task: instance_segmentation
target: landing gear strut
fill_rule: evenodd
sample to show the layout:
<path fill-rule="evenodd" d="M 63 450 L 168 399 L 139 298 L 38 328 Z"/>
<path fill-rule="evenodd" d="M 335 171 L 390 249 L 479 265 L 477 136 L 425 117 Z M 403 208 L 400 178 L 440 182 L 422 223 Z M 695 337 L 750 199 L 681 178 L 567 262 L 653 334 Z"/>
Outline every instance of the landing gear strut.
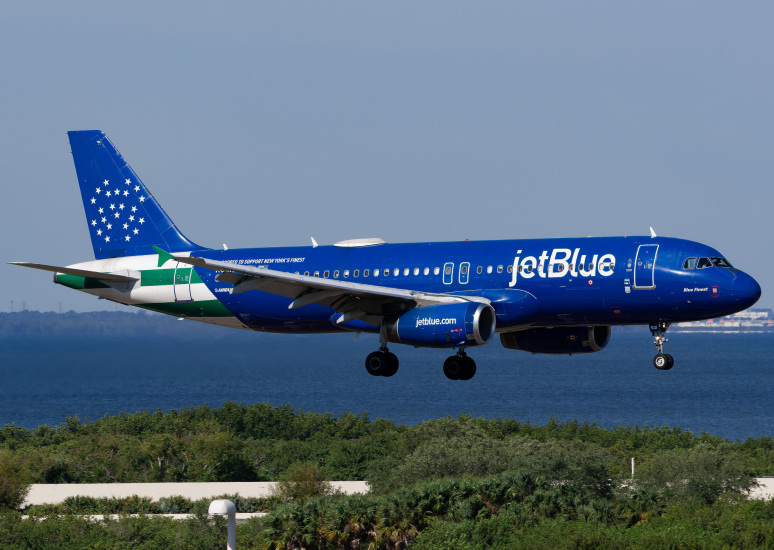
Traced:
<path fill-rule="evenodd" d="M 450 380 L 469 380 L 476 374 L 476 366 L 475 361 L 466 354 L 464 348 L 460 348 L 456 355 L 448 357 L 444 363 L 443 368 L 444 373 Z"/>
<path fill-rule="evenodd" d="M 660 370 L 668 370 L 672 368 L 674 364 L 674 358 L 669 354 L 663 354 L 663 345 L 669 340 L 664 336 L 670 325 L 670 323 L 663 321 L 658 323 L 653 323 L 650 325 L 650 329 L 654 338 L 654 344 L 657 348 L 658 351 L 653 361 L 656 368 Z"/>
<path fill-rule="evenodd" d="M 396 355 L 390 352 L 384 343 L 379 350 L 368 355 L 365 364 L 367 372 L 374 376 L 392 377 L 398 371 L 399 361 Z"/>

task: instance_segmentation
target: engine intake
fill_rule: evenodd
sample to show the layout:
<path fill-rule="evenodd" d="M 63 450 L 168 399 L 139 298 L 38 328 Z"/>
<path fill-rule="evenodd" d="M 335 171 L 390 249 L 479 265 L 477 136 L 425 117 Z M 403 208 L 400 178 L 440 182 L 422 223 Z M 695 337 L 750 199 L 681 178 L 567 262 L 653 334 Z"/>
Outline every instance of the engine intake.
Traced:
<path fill-rule="evenodd" d="M 500 334 L 501 342 L 505 348 L 543 354 L 576 354 L 597 352 L 602 350 L 609 344 L 611 333 L 611 326 L 589 326 L 585 327 L 570 327 L 536 328 Z"/>
<path fill-rule="evenodd" d="M 471 302 L 465 303 L 446 304 L 416 308 L 404 313 L 386 317 L 381 326 L 381 334 L 388 342 L 407 344 L 424 347 L 439 347 L 444 348 L 482 345 L 488 343 L 495 334 L 495 311 L 489 304 Z"/>

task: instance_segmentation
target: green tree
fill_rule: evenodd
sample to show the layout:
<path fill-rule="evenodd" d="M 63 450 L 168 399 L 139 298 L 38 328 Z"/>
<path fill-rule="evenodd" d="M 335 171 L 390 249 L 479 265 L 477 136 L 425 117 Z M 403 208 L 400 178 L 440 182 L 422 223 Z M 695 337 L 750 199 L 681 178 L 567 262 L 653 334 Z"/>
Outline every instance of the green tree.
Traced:
<path fill-rule="evenodd" d="M 653 456 L 652 460 L 644 465 L 637 479 L 638 485 L 659 493 L 666 499 L 696 499 L 707 504 L 713 504 L 723 493 L 741 494 L 750 490 L 756 483 L 753 475 L 746 467 L 742 456 L 729 445 L 722 445 L 718 447 L 712 447 L 706 444 L 701 444 L 693 448 L 685 450 L 677 449 L 661 452 Z"/>
<path fill-rule="evenodd" d="M 315 463 L 311 462 L 296 462 L 287 469 L 273 488 L 273 494 L 278 497 L 298 503 L 303 503 L 311 498 L 327 495 L 333 492 L 330 482 L 327 478 L 325 470 Z"/>
<path fill-rule="evenodd" d="M 29 464 L 25 457 L 7 450 L 0 449 L 0 509 L 18 509 L 24 501 L 30 489 L 31 475 Z"/>

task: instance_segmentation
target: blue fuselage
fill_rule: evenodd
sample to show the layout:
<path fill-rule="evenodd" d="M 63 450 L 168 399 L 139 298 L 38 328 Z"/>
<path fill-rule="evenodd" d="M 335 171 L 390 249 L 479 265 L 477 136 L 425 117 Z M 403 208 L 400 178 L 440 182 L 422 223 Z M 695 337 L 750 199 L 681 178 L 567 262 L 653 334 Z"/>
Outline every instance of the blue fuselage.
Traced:
<path fill-rule="evenodd" d="M 196 255 L 209 259 L 349 282 L 430 292 L 484 297 L 490 300 L 497 317 L 496 326 L 498 333 L 525 327 L 644 324 L 698 320 L 726 315 L 749 307 L 760 297 L 760 287 L 751 276 L 731 267 L 717 250 L 699 243 L 679 239 L 656 237 L 612 237 L 604 238 L 552 239 L 389 244 L 361 247 L 328 246 L 295 248 L 267 248 L 196 251 Z M 197 273 L 222 304 L 251 329 L 278 332 L 330 332 L 344 329 L 378 332 L 379 328 L 357 320 L 337 326 L 332 308 L 313 304 L 296 309 L 288 309 L 291 299 L 259 291 L 231 294 L 232 285 L 216 281 L 213 270 L 197 268 Z"/>

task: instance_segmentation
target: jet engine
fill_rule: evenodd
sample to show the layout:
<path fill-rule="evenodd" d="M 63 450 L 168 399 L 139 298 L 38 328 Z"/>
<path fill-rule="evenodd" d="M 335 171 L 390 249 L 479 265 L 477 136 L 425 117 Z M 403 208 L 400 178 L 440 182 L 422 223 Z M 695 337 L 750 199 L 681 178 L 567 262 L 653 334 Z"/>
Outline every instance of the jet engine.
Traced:
<path fill-rule="evenodd" d="M 543 354 L 576 354 L 597 352 L 603 350 L 609 343 L 611 332 L 611 326 L 587 326 L 585 327 L 568 327 L 536 328 L 500 334 L 501 342 L 505 348 Z"/>
<path fill-rule="evenodd" d="M 457 347 L 482 345 L 488 343 L 495 334 L 495 311 L 489 304 L 473 302 L 461 303 L 445 304 L 415 308 L 404 313 L 386 317 L 381 326 L 381 335 L 389 342 L 413 345 L 419 347 L 453 348 Z"/>

